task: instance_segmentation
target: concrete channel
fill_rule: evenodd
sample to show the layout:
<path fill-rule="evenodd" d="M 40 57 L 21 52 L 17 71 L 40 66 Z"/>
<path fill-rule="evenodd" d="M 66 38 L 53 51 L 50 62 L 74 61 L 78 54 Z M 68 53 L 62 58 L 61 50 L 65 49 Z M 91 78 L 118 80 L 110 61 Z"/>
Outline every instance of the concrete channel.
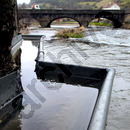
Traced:
<path fill-rule="evenodd" d="M 36 60 L 36 67 L 35 72 L 36 70 L 37 77 L 43 80 L 49 80 L 58 83 L 58 82 L 67 84 L 76 85 L 81 85 L 81 86 L 90 88 L 95 89 L 98 93 L 97 92 L 97 97 L 93 106 L 90 117 L 88 120 L 87 117 L 83 118 L 88 123 L 84 124 L 83 128 L 90 130 L 104 130 L 106 124 L 109 106 L 111 95 L 113 81 L 115 73 L 114 69 L 109 68 L 103 69 L 105 68 L 93 68 L 89 67 L 72 65 L 57 63 L 44 62 L 44 36 L 38 35 L 25 35 L 21 36 L 21 35 L 12 40 L 12 52 L 11 50 L 12 55 L 15 55 L 17 51 L 20 47 L 22 40 L 22 39 L 31 40 L 38 39 L 40 40 L 38 48 L 38 52 Z M 0 90 L 0 124 L 19 108 L 22 106 L 22 89 L 19 70 L 15 72 L 1 78 L 0 79 Z M 69 125 L 68 123 L 68 128 L 72 130 L 73 129 L 78 128 L 79 127 L 77 126 L 81 124 L 80 122 L 75 125 Z M 80 119 L 75 119 L 76 122 L 80 121 Z M 83 108 L 86 110 L 87 112 L 87 108 Z"/>
<path fill-rule="evenodd" d="M 48 80 L 48 79 L 52 81 L 70 84 L 79 84 L 83 86 L 94 88 L 98 89 L 99 93 L 98 94 L 97 100 L 95 106 L 93 110 L 93 113 L 89 122 L 88 126 L 85 127 L 85 129 L 92 130 L 104 130 L 106 125 L 107 117 L 109 106 L 112 88 L 114 76 L 115 74 L 115 70 L 110 68 L 105 68 L 107 69 L 101 68 L 94 68 L 79 66 L 63 64 L 55 63 L 44 62 L 44 52 L 43 48 L 44 44 L 44 36 L 43 36 L 40 41 L 39 46 L 39 50 L 38 55 L 36 59 L 36 72 L 38 77 L 44 80 Z M 59 78 L 59 74 L 61 78 Z M 73 129 L 75 128 L 70 128 Z"/>

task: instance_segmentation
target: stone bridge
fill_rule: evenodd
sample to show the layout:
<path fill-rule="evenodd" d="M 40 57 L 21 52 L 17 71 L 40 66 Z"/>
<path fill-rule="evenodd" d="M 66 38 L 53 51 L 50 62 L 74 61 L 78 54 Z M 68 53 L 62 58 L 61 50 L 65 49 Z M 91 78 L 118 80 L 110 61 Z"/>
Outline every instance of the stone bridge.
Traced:
<path fill-rule="evenodd" d="M 130 11 L 120 10 L 47 10 L 39 9 L 41 10 L 31 9 L 20 9 L 18 10 L 19 16 L 19 20 L 23 18 L 32 18 L 38 21 L 42 27 L 50 27 L 51 23 L 55 20 L 59 18 L 69 18 L 73 19 L 78 22 L 80 26 L 88 26 L 90 22 L 96 18 L 105 18 L 111 20 L 113 23 L 115 28 L 118 28 L 122 26 L 125 16 L 126 15 L 130 14 Z"/>

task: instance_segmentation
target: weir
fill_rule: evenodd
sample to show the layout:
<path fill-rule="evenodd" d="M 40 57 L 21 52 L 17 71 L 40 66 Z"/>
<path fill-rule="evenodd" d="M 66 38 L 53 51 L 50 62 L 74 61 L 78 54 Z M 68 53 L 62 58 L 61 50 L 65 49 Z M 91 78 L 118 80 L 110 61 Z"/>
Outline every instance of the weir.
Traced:
<path fill-rule="evenodd" d="M 35 70 L 38 78 L 42 79 L 44 81 L 48 81 L 59 83 L 64 83 L 68 85 L 81 85 L 81 87 L 88 88 L 94 88 L 98 92 L 98 96 L 95 103 L 94 108 L 92 108 L 80 106 L 84 108 L 82 109 L 88 111 L 91 113 L 91 118 L 84 118 L 84 120 L 83 121 L 80 119 L 74 119 L 74 121 L 71 120 L 71 123 L 69 123 L 74 125 L 68 125 L 70 124 L 60 126 L 61 129 L 66 129 L 64 128 L 68 127 L 68 129 L 75 130 L 76 128 L 80 129 L 95 130 L 104 130 L 106 125 L 108 111 L 110 100 L 112 88 L 113 81 L 115 72 L 113 69 L 109 68 L 94 68 L 82 66 L 72 65 L 64 64 L 60 63 L 56 63 L 46 62 L 44 60 L 44 40 L 44 36 L 43 36 L 40 41 L 39 45 L 38 54 L 36 60 L 36 68 Z M 58 129 L 57 124 L 54 124 L 54 128 Z M 89 110 L 91 109 L 93 111 L 92 114 Z M 83 122 L 87 122 L 85 123 L 81 125 L 82 121 Z M 77 124 L 73 123 L 75 122 L 79 122 Z M 94 102 L 89 100 L 91 100 L 92 99 L 88 100 L 91 102 Z M 91 105 L 88 103 L 91 107 L 92 103 Z M 63 121 L 66 122 L 66 121 L 67 120 Z M 86 93 L 87 94 L 90 92 Z M 69 119 L 71 118 L 70 116 Z M 82 129 L 81 127 L 82 125 Z"/>

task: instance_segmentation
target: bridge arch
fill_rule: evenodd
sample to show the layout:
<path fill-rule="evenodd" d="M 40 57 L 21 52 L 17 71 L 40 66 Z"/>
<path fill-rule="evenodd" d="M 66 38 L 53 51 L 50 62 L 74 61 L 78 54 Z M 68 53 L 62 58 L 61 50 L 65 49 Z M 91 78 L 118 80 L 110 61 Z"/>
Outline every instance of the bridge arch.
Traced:
<path fill-rule="evenodd" d="M 95 17 L 96 18 L 105 18 L 113 22 L 113 24 L 115 28 L 120 28 L 122 25 L 122 21 L 119 20 L 119 18 L 116 18 L 113 13 L 112 13 L 107 10 L 108 11 L 103 10 L 99 12 Z"/>
<path fill-rule="evenodd" d="M 67 16 L 62 16 L 60 17 L 56 17 L 52 19 L 48 22 L 47 27 L 50 27 L 53 21 L 54 21 L 61 18 L 67 18 L 72 19 L 78 23 L 80 27 L 81 25 L 81 24 L 77 19 Z"/>

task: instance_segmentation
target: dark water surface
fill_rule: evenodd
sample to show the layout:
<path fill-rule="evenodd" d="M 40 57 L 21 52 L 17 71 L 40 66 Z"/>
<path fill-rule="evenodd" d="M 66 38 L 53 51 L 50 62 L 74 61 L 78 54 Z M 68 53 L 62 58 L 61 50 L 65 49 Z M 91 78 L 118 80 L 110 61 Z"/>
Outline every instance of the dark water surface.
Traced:
<path fill-rule="evenodd" d="M 93 88 L 85 87 L 77 85 L 77 86 L 65 84 L 46 81 L 44 82 L 40 80 L 38 80 L 34 71 L 35 69 L 35 59 L 37 55 L 37 50 L 38 52 L 37 46 L 39 41 L 23 41 L 21 48 L 22 50 L 21 60 L 22 64 L 21 69 L 22 81 L 23 89 L 25 90 L 23 102 L 23 109 L 12 119 L 7 123 L 3 129 L 7 129 L 16 130 L 14 129 L 31 130 L 35 129 L 42 130 L 76 130 L 83 129 L 81 130 L 87 129 L 96 101 L 98 94 L 98 90 Z"/>

